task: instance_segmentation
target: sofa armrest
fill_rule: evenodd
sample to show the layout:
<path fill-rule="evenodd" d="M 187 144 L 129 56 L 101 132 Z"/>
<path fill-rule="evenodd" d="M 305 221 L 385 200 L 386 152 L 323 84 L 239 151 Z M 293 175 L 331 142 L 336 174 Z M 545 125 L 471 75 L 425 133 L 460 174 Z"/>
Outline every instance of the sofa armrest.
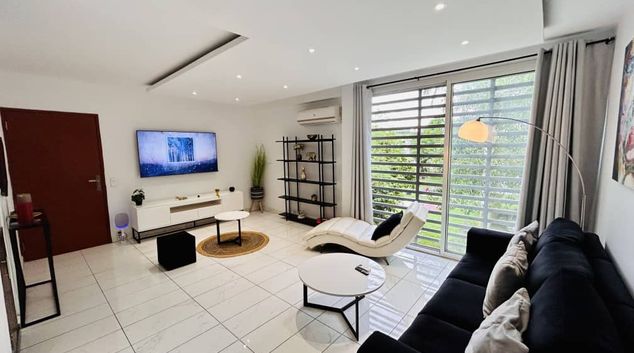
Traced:
<path fill-rule="evenodd" d="M 466 252 L 494 260 L 499 259 L 504 253 L 513 234 L 480 228 L 471 228 L 467 234 L 467 245 Z"/>
<path fill-rule="evenodd" d="M 386 335 L 380 332 L 376 331 L 371 334 L 358 350 L 357 353 L 420 353 L 409 346 Z"/>

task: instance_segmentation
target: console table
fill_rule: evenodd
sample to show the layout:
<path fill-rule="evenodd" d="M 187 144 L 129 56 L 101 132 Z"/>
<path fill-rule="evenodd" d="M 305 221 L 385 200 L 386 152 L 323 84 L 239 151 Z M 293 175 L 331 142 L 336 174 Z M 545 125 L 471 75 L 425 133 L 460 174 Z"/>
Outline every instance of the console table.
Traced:
<path fill-rule="evenodd" d="M 186 199 L 180 200 L 175 198 L 145 201 L 141 207 L 131 203 L 131 226 L 134 239 L 139 243 L 144 239 L 197 227 L 215 222 L 214 216 L 219 213 L 227 211 L 235 211 L 244 209 L 243 193 L 239 191 L 222 191 L 219 198 L 215 193 L 188 195 Z"/>
<path fill-rule="evenodd" d="M 16 270 L 18 294 L 20 313 L 20 323 L 21 329 L 61 315 L 53 258 L 50 231 L 48 220 L 45 213 L 40 210 L 36 211 L 43 213 L 36 217 L 31 224 L 23 225 L 11 219 L 9 223 L 9 234 L 14 262 Z M 29 228 L 42 228 L 43 236 L 45 241 L 47 254 L 50 279 L 35 283 L 30 284 L 26 284 L 20 259 L 17 236 L 19 230 L 31 229 Z M 27 323 L 26 320 L 26 289 L 33 287 L 48 284 L 49 282 L 52 287 L 53 297 L 56 309 L 55 313 L 35 320 Z"/>

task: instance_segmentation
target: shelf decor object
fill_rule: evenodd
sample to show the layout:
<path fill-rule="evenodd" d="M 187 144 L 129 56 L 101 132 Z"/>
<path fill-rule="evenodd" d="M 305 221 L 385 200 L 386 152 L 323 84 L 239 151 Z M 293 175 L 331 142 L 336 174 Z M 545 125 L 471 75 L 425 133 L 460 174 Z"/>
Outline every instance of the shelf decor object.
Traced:
<path fill-rule="evenodd" d="M 283 163 L 283 177 L 277 179 L 284 183 L 284 195 L 278 196 L 285 201 L 285 211 L 279 214 L 288 220 L 313 226 L 318 224 L 323 220 L 336 217 L 335 166 L 335 136 L 327 137 L 320 135 L 310 135 L 310 138 L 284 137 L 277 142 L 282 144 L 283 150 L 283 159 L 276 160 Z M 301 158 L 301 153 L 297 153 L 297 146 L 302 146 L 302 150 L 314 148 L 315 152 L 310 152 L 314 158 Z M 319 214 L 313 218 L 309 216 L 310 212 L 304 209 L 304 205 L 311 205 L 318 206 Z M 306 169 L 310 169 L 311 173 L 306 173 Z"/>

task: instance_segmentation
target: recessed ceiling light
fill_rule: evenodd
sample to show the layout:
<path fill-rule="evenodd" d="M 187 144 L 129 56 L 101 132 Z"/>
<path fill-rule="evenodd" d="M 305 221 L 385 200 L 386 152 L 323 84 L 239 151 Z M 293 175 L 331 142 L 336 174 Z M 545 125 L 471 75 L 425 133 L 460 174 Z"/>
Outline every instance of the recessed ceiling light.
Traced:
<path fill-rule="evenodd" d="M 283 85 L 284 90 L 285 89 L 288 89 L 288 85 Z"/>
<path fill-rule="evenodd" d="M 242 75 L 241 74 L 237 74 L 236 77 L 238 79 L 242 79 Z"/>
<path fill-rule="evenodd" d="M 434 9 L 437 11 L 441 11 L 445 9 L 446 8 L 446 4 L 442 3 L 439 3 L 435 5 Z"/>
<path fill-rule="evenodd" d="M 198 94 L 197 91 L 192 91 L 192 95 L 197 95 Z"/>
<path fill-rule="evenodd" d="M 355 72 L 356 71 L 359 71 L 361 69 L 358 67 L 354 67 Z"/>
<path fill-rule="evenodd" d="M 461 45 L 465 46 L 469 44 L 470 42 L 467 40 L 465 40 L 461 42 Z"/>
<path fill-rule="evenodd" d="M 308 51 L 310 54 L 314 54 L 316 52 L 315 48 L 309 48 Z"/>
<path fill-rule="evenodd" d="M 240 100 L 239 97 L 236 97 L 234 100 L 237 102 L 241 101 Z"/>

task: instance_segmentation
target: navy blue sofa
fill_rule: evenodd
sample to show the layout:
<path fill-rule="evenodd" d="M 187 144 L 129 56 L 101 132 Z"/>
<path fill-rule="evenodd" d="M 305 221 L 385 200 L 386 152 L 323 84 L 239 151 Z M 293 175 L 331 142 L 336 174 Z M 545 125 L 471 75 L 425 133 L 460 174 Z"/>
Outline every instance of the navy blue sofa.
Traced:
<path fill-rule="evenodd" d="M 531 308 L 529 326 L 523 338 L 531 353 L 552 352 L 634 352 L 634 301 L 596 234 L 584 233 L 576 223 L 561 218 L 552 222 L 543 233 L 529 256 L 530 263 L 525 282 L 531 298 Z M 473 332 L 483 320 L 482 307 L 486 286 L 493 267 L 499 257 L 503 254 L 512 235 L 484 229 L 473 228 L 468 232 L 466 253 L 433 297 L 417 316 L 413 323 L 398 340 L 376 331 L 360 346 L 359 353 L 463 353 Z"/>

